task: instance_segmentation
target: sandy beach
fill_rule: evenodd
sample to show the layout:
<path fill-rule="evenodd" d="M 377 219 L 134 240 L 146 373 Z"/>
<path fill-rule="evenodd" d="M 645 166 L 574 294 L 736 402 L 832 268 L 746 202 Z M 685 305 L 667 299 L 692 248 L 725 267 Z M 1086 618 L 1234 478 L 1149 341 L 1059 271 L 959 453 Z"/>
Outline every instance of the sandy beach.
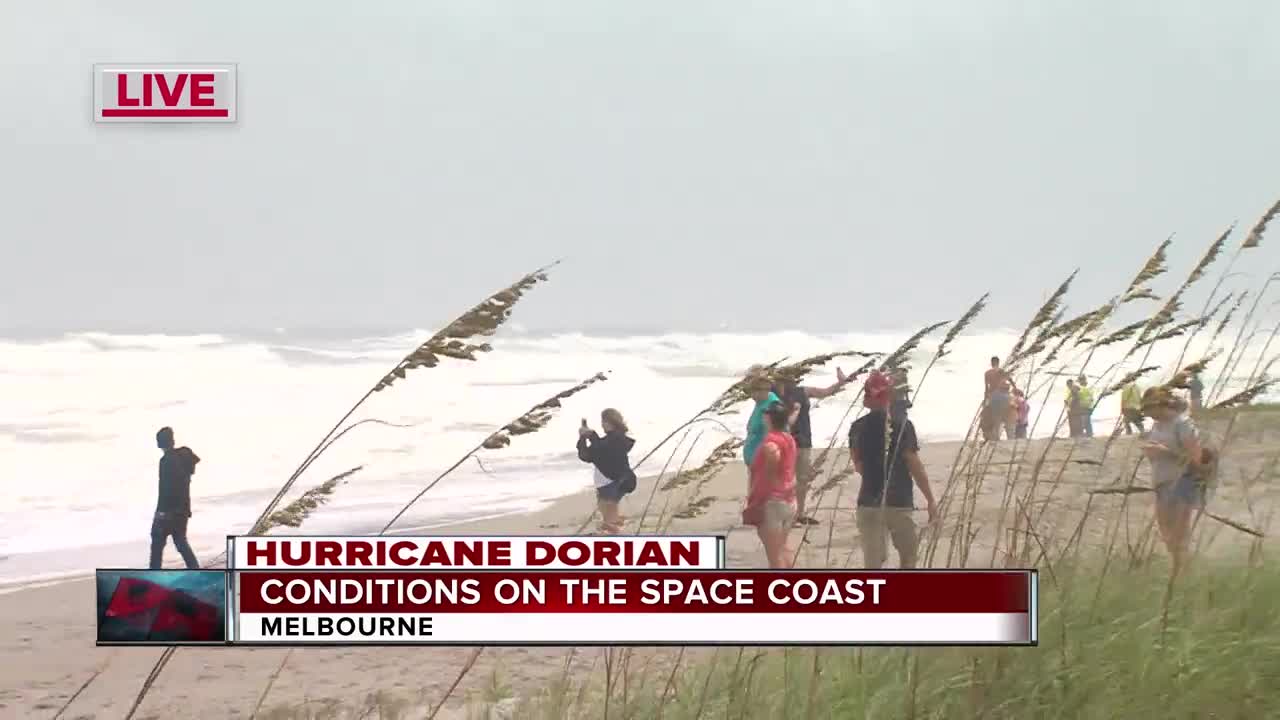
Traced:
<path fill-rule="evenodd" d="M 940 529 L 932 565 L 1021 566 L 1055 554 L 1076 533 L 1085 543 L 1104 534 L 1123 503 L 1134 544 L 1150 530 L 1150 495 L 1088 495 L 1088 490 L 1109 486 L 1134 467 L 1133 439 L 1118 438 L 1100 464 L 1106 439 L 1005 443 L 962 453 L 960 443 L 937 443 L 921 449 L 937 496 L 951 503 Z M 7 619 L 0 632 L 0 718 L 51 718 L 94 672 L 101 673 L 61 717 L 116 719 L 124 715 L 161 650 L 148 648 L 94 648 L 94 594 L 89 580 L 77 580 L 0 595 L 0 613 Z M 441 698 L 473 651 L 467 648 L 298 649 L 273 685 L 258 717 L 295 717 L 282 709 L 306 702 L 361 708 L 375 692 L 384 705 L 412 704 L 428 708 Z M 177 652 L 140 707 L 137 718 L 250 718 L 269 677 L 280 665 L 285 649 L 181 649 Z M 727 533 L 729 565 L 746 568 L 765 564 L 755 532 L 738 526 L 745 481 L 742 465 L 733 463 L 696 490 L 691 486 L 654 494 L 655 480 L 644 480 L 623 507 L 630 518 L 638 519 L 652 492 L 651 519 L 675 513 L 696 497 L 703 498 L 701 515 L 670 521 L 669 533 Z M 467 705 L 535 691 L 561 673 L 587 674 L 598 664 L 595 649 L 569 655 L 564 648 L 508 648 L 485 650 L 438 717 L 466 717 Z M 1249 526 L 1266 527 L 1278 488 L 1259 472 L 1277 439 L 1270 422 L 1237 429 L 1210 511 Z M 847 482 L 828 490 L 811 510 L 822 521 L 801 540 L 802 528 L 794 532 L 792 542 L 800 547 L 798 566 L 858 566 L 857 536 L 850 512 L 856 484 Z M 590 514 L 594 499 L 589 491 L 554 502 L 539 512 L 452 526 L 447 533 L 573 533 Z M 1045 469 L 1023 515 L 1034 520 L 1034 541 L 1008 532 L 1013 514 L 1000 511 L 1008 496 L 1022 497 L 1030 486 L 1032 469 L 1043 456 Z M 1208 520 L 1202 552 L 1231 553 L 1247 548 L 1253 537 Z M 958 529 L 951 520 L 964 502 L 972 505 L 971 521 Z M 970 458 L 948 484 L 953 465 L 960 456 Z M 844 450 L 832 452 L 836 469 L 843 467 Z M 1145 463 L 1133 481 L 1145 485 Z M 650 659 L 672 651 L 644 651 Z M 952 539 L 971 537 L 952 550 Z M 1080 522 L 1085 505 L 1092 506 L 1086 521 Z M 424 712 L 415 709 L 403 717 L 421 717 Z"/>

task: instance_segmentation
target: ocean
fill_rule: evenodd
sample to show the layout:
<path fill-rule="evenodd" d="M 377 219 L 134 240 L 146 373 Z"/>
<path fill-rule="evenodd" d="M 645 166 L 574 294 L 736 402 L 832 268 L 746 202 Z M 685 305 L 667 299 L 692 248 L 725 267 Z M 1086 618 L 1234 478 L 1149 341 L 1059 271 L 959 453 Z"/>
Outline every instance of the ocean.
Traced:
<path fill-rule="evenodd" d="M 103 567 L 141 567 L 145 562 L 157 483 L 155 431 L 166 424 L 202 458 L 192 484 L 191 538 L 199 556 L 209 558 L 225 546 L 225 535 L 244 532 L 302 459 L 357 398 L 430 332 L 418 331 L 377 336 L 316 339 L 290 336 L 68 334 L 47 339 L 0 340 L 0 455 L 4 479 L 0 486 L 0 585 L 55 578 Z M 599 371 L 610 371 L 610 379 L 568 399 L 546 430 L 515 438 L 508 448 L 482 451 L 428 493 L 396 526 L 396 532 L 423 531 L 456 521 L 527 511 L 591 486 L 591 473 L 575 455 L 576 428 L 583 417 L 598 427 L 600 409 L 614 406 L 623 412 L 637 441 L 635 459 L 711 401 L 751 364 L 839 350 L 891 351 L 911 333 L 816 335 L 795 331 L 757 334 L 543 335 L 504 329 L 477 362 L 447 360 L 434 369 L 418 369 L 365 404 L 350 420 L 373 418 L 414 427 L 361 426 L 339 441 L 303 476 L 287 500 L 348 468 L 363 466 L 297 533 L 375 532 L 422 487 L 496 429 L 533 405 Z M 1013 331 L 983 331 L 961 337 L 930 373 L 911 412 L 925 442 L 964 437 L 982 392 L 981 377 L 991 355 L 1006 355 L 1017 336 Z M 813 406 L 815 443 L 823 446 L 857 394 L 848 391 Z M 695 464 L 727 436 L 724 430 L 706 423 L 688 462 Z M 913 385 L 934 351 L 933 342 L 924 342 L 913 361 Z M 1148 364 L 1174 361 L 1182 341 L 1171 341 Z M 1096 355 L 1088 370 L 1099 373 L 1117 360 L 1120 352 Z M 1055 381 L 1043 428 L 1055 419 L 1062 386 Z M 811 375 L 809 384 L 825 385 L 835 380 L 834 364 Z M 655 474 L 671 452 L 668 446 L 638 471 Z M 746 417 L 741 413 L 720 418 L 739 434 Z M 1095 415 L 1100 422 L 1116 414 L 1111 399 Z M 1044 398 L 1033 396 L 1033 418 Z"/>

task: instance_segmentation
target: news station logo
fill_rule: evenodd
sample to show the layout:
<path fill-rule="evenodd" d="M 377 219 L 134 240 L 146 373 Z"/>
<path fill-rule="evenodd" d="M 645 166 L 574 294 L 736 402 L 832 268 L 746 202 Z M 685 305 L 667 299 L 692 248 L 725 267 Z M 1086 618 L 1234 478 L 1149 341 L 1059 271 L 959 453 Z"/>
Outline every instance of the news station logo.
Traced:
<path fill-rule="evenodd" d="M 94 118 L 96 122 L 236 122 L 236 64 L 166 65 L 154 64 L 110 65 L 97 63 L 94 67 Z"/>

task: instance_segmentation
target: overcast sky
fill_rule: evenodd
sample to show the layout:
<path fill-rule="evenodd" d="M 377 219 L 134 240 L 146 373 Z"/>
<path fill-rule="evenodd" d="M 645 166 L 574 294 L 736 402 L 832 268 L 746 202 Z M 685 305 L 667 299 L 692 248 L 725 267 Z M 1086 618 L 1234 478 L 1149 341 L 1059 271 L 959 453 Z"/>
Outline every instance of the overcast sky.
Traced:
<path fill-rule="evenodd" d="M 1176 230 L 1175 260 L 1186 264 L 1233 219 L 1247 227 L 1280 193 L 1280 3 L 1269 0 L 866 2 L 427 0 L 353 2 L 229 0 L 203 3 L 36 0 L 3 3 L 0 31 L 0 329 L 160 331 L 433 327 L 526 271 L 560 256 L 568 261 L 518 315 L 531 328 L 854 330 L 911 326 L 953 316 L 984 290 L 994 293 L 986 324 L 1019 325 L 1070 268 L 1083 265 L 1080 294 L 1098 300 L 1126 282 L 1157 242 Z M 232 126 L 94 125 L 91 120 L 93 62 L 239 62 L 239 121 Z M 1280 236 L 1249 259 L 1259 275 L 1275 269 Z"/>

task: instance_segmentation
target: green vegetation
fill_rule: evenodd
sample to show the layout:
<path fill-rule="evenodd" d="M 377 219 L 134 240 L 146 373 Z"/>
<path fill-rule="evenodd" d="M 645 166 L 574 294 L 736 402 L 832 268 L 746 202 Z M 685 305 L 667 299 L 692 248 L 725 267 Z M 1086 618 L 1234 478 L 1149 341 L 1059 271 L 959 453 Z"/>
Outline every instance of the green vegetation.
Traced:
<path fill-rule="evenodd" d="M 668 688 L 662 676 L 631 684 L 631 697 L 622 703 L 615 687 L 609 718 L 682 720 L 726 718 L 1142 718 L 1265 718 L 1280 716 L 1280 580 L 1280 570 L 1239 564 L 1204 566 L 1188 574 L 1164 606 L 1167 568 L 1154 565 L 1111 572 L 1101 583 L 1097 567 L 1068 572 L 1058 568 L 1058 587 L 1042 573 L 1040 646 L 1035 648 L 855 648 L 725 649 L 674 674 L 675 680 Z M 554 687 L 518 705 L 510 718 L 605 718 L 602 682 L 590 688 Z M 472 709 L 472 717 L 487 717 L 486 703 Z"/>

